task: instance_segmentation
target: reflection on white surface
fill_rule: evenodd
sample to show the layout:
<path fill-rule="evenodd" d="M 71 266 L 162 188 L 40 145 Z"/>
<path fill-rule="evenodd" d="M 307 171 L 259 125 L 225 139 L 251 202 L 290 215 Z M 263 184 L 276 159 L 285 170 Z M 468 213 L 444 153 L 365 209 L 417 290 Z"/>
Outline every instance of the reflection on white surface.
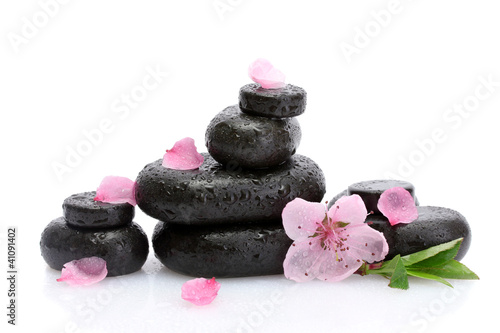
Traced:
<path fill-rule="evenodd" d="M 48 268 L 40 267 L 41 280 L 33 283 L 41 284 L 42 294 L 35 298 L 23 297 L 23 302 L 29 303 L 21 313 L 20 319 L 21 325 L 53 332 L 157 332 L 161 329 L 168 332 L 268 332 L 287 331 L 291 332 L 317 330 L 354 331 L 415 332 L 428 331 L 449 315 L 458 311 L 467 301 L 477 281 L 453 281 L 454 290 L 435 282 L 410 279 L 411 288 L 407 291 L 389 289 L 385 279 L 377 276 L 353 276 L 341 282 L 330 284 L 318 281 L 300 284 L 287 280 L 282 275 L 246 278 L 218 279 L 222 286 L 218 296 L 210 305 L 198 307 L 181 299 L 180 292 L 182 284 L 192 278 L 169 271 L 152 254 L 141 271 L 123 277 L 110 277 L 92 286 L 71 286 L 55 281 L 61 273 Z M 27 312 L 26 307 L 36 307 L 45 313 L 45 319 L 39 323 L 22 316 L 22 312 Z"/>

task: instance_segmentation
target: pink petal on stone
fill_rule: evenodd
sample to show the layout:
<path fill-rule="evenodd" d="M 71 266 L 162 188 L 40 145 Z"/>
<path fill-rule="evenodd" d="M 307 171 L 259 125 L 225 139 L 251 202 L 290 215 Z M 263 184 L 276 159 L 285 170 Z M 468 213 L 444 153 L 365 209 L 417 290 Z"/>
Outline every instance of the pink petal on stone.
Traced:
<path fill-rule="evenodd" d="M 166 153 L 164 154 L 162 166 L 170 169 L 181 170 L 193 170 L 199 168 L 202 164 L 204 160 L 203 156 L 197 152 L 196 147 L 192 138 L 187 137 L 175 143 L 172 149 L 166 151 Z"/>
<path fill-rule="evenodd" d="M 273 66 L 269 61 L 265 59 L 259 58 L 250 65 L 248 71 L 250 78 L 255 82 L 260 84 L 262 88 L 267 89 L 276 89 L 281 88 L 285 86 L 285 76 L 282 72 L 275 68 Z"/>
<path fill-rule="evenodd" d="M 296 198 L 288 203 L 282 211 L 282 220 L 285 231 L 288 237 L 295 240 L 301 237 L 307 237 L 312 235 L 315 233 L 319 223 L 322 223 L 326 216 L 326 207 L 323 203 L 309 202 L 300 198 Z"/>
<path fill-rule="evenodd" d="M 210 304 L 214 300 L 217 295 L 221 285 L 216 281 L 214 276 L 210 281 L 204 278 L 198 278 L 188 281 L 184 283 L 181 289 L 181 297 L 186 300 L 198 306 Z"/>
<path fill-rule="evenodd" d="M 113 176 L 106 176 L 102 181 L 96 191 L 96 195 L 93 201 L 98 201 L 115 204 L 126 203 L 126 202 L 134 206 L 136 205 L 135 194 L 135 182 L 125 177 Z"/>
<path fill-rule="evenodd" d="M 359 224 L 364 223 L 367 215 L 366 207 L 363 201 L 359 195 L 356 194 L 348 196 L 343 196 L 334 203 L 327 214 L 332 218 L 333 222 L 341 222 L 353 224 Z"/>
<path fill-rule="evenodd" d="M 418 213 L 414 199 L 408 191 L 401 187 L 394 187 L 383 192 L 380 197 L 377 206 L 381 213 L 387 217 L 391 225 L 395 225 L 399 223 L 410 223 L 418 218 Z"/>
<path fill-rule="evenodd" d="M 108 273 L 105 260 L 98 257 L 90 257 L 88 258 L 83 258 L 78 260 L 74 260 L 65 264 L 61 272 L 61 277 L 56 281 L 61 282 L 63 281 L 71 285 L 90 285 L 98 282 L 104 279 Z"/>

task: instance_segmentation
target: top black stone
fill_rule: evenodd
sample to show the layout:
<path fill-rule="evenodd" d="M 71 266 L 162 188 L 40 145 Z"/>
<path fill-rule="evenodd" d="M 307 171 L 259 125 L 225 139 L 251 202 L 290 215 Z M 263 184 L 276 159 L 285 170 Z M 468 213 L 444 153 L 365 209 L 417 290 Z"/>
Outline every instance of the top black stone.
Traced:
<path fill-rule="evenodd" d="M 106 203 L 93 200 L 96 195 L 95 191 L 74 194 L 64 200 L 63 205 L 63 212 L 66 222 L 70 225 L 82 228 L 107 228 L 125 225 L 131 223 L 135 214 L 134 207 L 128 203 L 114 204 Z"/>
<path fill-rule="evenodd" d="M 241 87 L 239 93 L 239 104 L 243 112 L 254 115 L 272 118 L 277 118 L 294 117 L 300 115 L 305 111 L 307 99 L 307 93 L 303 88 L 288 84 L 285 87 L 277 89 L 265 89 L 255 82 Z"/>

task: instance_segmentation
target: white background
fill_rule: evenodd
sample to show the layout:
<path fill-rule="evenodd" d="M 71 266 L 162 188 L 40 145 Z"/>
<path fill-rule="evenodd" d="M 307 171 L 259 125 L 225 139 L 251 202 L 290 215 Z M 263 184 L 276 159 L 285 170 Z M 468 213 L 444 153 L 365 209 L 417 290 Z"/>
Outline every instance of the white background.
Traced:
<path fill-rule="evenodd" d="M 9 225 L 18 227 L 18 326 L 7 325 L 7 283 L 3 279 L 0 302 L 2 331 L 77 332 L 258 332 L 326 330 L 330 331 L 439 332 L 452 328 L 461 332 L 486 327 L 496 319 L 497 311 L 485 303 L 500 296 L 495 283 L 498 278 L 498 163 L 500 88 L 499 3 L 485 0 L 469 1 L 290 1 L 240 0 L 152 1 L 38 1 L 3 1 L 0 7 L 0 79 L 2 204 L 0 266 L 7 272 L 6 232 Z M 258 57 L 266 57 L 287 75 L 287 82 L 304 87 L 308 93 L 308 109 L 299 118 L 303 134 L 299 153 L 311 157 L 323 168 L 327 181 L 326 200 L 356 181 L 381 178 L 389 174 L 414 182 L 421 205 L 438 205 L 459 210 L 469 221 L 473 234 L 471 249 L 463 261 L 481 277 L 481 281 L 453 281 L 453 290 L 435 282 L 411 280 L 409 291 L 391 290 L 383 278 L 355 276 L 333 285 L 316 281 L 299 285 L 278 276 L 219 280 L 223 288 L 210 306 L 196 307 L 180 299 L 180 287 L 189 277 L 169 272 L 151 254 L 142 271 L 120 278 L 110 278 L 88 288 L 73 288 L 55 281 L 59 273 L 48 268 L 39 253 L 39 238 L 45 225 L 62 214 L 61 202 L 71 194 L 95 189 L 105 175 L 120 175 L 134 179 L 145 164 L 157 159 L 181 137 L 194 137 L 199 151 L 206 151 L 204 140 L 205 127 L 216 113 L 237 101 L 239 87 L 250 82 L 246 67 Z M 138 95 L 149 69 L 169 73 L 145 96 Z M 136 219 L 150 236 L 156 222 L 137 209 Z M 108 121 L 107 131 L 90 146 L 84 133 L 89 133 Z M 122 99 L 134 92 L 142 100 L 125 109 Z M 71 149 L 86 153 L 67 164 Z M 53 165 L 67 165 L 58 175 Z M 453 107 L 465 110 L 461 116 Z"/>

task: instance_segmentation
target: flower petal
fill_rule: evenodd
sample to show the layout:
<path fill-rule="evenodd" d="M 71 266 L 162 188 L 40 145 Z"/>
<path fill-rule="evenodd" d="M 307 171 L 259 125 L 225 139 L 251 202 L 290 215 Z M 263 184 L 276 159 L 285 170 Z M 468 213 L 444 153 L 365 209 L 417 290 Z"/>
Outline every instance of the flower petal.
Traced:
<path fill-rule="evenodd" d="M 197 152 L 196 147 L 194 143 L 194 139 L 187 137 L 175 143 L 172 149 L 166 151 L 164 155 L 162 165 L 167 168 L 178 170 L 193 170 L 199 168 L 202 164 L 204 160 L 203 156 Z"/>
<path fill-rule="evenodd" d="M 341 222 L 353 224 L 359 224 L 364 223 L 367 215 L 366 207 L 363 201 L 359 195 L 356 194 L 348 196 L 344 196 L 337 200 L 333 206 L 329 209 L 328 216 L 332 218 L 334 222 Z"/>
<path fill-rule="evenodd" d="M 210 281 L 204 278 L 198 278 L 188 281 L 184 283 L 181 289 L 181 296 L 183 299 L 200 306 L 210 304 L 214 300 L 217 295 L 221 285 L 216 281 L 214 276 Z"/>
<path fill-rule="evenodd" d="M 353 255 L 347 251 L 337 251 L 338 258 L 335 252 L 330 250 L 331 251 L 323 251 L 321 260 L 319 260 L 321 263 L 317 269 L 318 273 L 316 278 L 330 282 L 336 282 L 344 279 L 348 277 L 358 270 L 358 269 L 362 264 L 362 260 Z"/>
<path fill-rule="evenodd" d="M 90 285 L 98 282 L 104 279 L 108 272 L 106 266 L 106 262 L 104 259 L 97 257 L 90 257 L 88 258 L 83 258 L 78 260 L 74 260 L 65 264 L 61 272 L 61 277 L 56 281 L 60 282 L 64 281 L 71 285 Z"/>
<path fill-rule="evenodd" d="M 125 177 L 113 176 L 106 176 L 101 182 L 99 186 L 96 191 L 96 195 L 93 201 L 98 201 L 115 204 L 123 203 L 127 202 L 135 207 L 136 204 L 134 186 L 135 188 L 135 182 Z"/>
<path fill-rule="evenodd" d="M 324 204 L 313 202 L 309 202 L 300 198 L 296 198 L 288 203 L 282 211 L 282 218 L 285 231 L 289 238 L 296 240 L 299 238 L 313 235 L 316 231 L 318 227 L 317 223 L 321 223 L 326 216 L 326 207 Z"/>
<path fill-rule="evenodd" d="M 387 217 L 391 225 L 395 225 L 399 223 L 410 223 L 418 218 L 418 213 L 414 199 L 408 191 L 401 187 L 395 187 L 387 190 L 382 193 L 378 202 L 377 208 Z"/>
<path fill-rule="evenodd" d="M 388 244 L 382 232 L 380 232 L 370 227 L 366 224 L 359 225 L 349 225 L 345 227 L 345 231 L 343 231 L 341 236 L 347 239 L 345 242 L 346 254 L 360 260 L 364 260 L 370 263 L 383 260 L 386 256 L 389 250 Z"/>
<path fill-rule="evenodd" d="M 259 58 L 250 65 L 248 71 L 250 78 L 255 82 L 260 84 L 262 88 L 267 89 L 276 89 L 281 88 L 285 86 L 285 75 L 280 71 L 273 67 L 273 66 L 269 61 L 265 59 Z"/>
<path fill-rule="evenodd" d="M 283 265 L 285 278 L 300 282 L 305 282 L 313 279 L 317 276 L 317 272 L 313 269 L 319 265 L 318 260 L 324 251 L 319 244 L 319 237 L 314 238 L 304 238 L 299 241 L 295 241 L 290 247 L 288 251 Z"/>

